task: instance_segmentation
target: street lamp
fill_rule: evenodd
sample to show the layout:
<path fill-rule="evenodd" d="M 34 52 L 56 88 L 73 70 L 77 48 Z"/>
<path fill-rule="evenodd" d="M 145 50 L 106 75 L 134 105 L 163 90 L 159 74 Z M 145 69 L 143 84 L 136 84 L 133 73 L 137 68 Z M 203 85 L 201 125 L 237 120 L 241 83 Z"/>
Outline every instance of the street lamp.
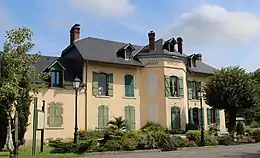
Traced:
<path fill-rule="evenodd" d="M 77 77 L 76 77 L 73 82 L 73 86 L 75 90 L 75 121 L 74 136 L 74 144 L 78 145 L 79 141 L 78 125 L 77 116 L 77 110 L 78 112 L 77 108 L 77 104 L 78 92 L 78 88 L 79 90 L 81 80 Z"/>
<path fill-rule="evenodd" d="M 203 115 L 202 111 L 203 113 L 203 108 L 202 101 L 204 92 L 203 92 L 202 88 L 200 88 L 197 93 L 198 93 L 198 94 L 200 101 L 200 108 L 201 108 L 200 112 L 201 110 L 200 115 L 201 125 L 200 123 L 201 129 L 201 143 L 203 146 L 205 142 L 204 135 L 204 123 L 203 118 L 204 120 Z"/>

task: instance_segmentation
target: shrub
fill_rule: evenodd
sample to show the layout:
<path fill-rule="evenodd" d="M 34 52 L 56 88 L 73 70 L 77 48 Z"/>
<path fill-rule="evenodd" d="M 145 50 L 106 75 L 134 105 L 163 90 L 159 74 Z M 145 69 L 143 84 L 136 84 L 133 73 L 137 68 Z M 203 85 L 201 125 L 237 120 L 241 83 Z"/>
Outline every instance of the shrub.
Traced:
<path fill-rule="evenodd" d="M 259 128 L 260 127 L 260 123 L 256 121 L 252 121 L 249 125 L 250 128 Z"/>
<path fill-rule="evenodd" d="M 260 129 L 258 128 L 253 130 L 252 129 L 251 134 L 252 138 L 255 139 L 256 142 L 260 142 Z"/>
<path fill-rule="evenodd" d="M 98 139 L 103 138 L 105 133 L 106 129 L 102 129 L 100 130 L 91 130 L 85 131 L 83 130 L 79 131 L 79 139 L 82 140 L 86 140 L 91 139 L 95 138 L 93 139 Z"/>
<path fill-rule="evenodd" d="M 154 132 L 147 132 L 145 133 L 140 133 L 138 137 L 138 144 L 137 148 L 140 149 L 144 149 L 142 150 L 149 149 L 155 149 L 157 147 L 157 143 L 155 137 L 153 136 Z"/>
<path fill-rule="evenodd" d="M 210 124 L 212 125 L 209 125 L 208 134 L 213 136 L 217 136 L 218 135 L 217 131 L 218 133 L 219 129 L 218 125 L 214 124 Z"/>
<path fill-rule="evenodd" d="M 218 137 L 218 144 L 221 145 L 228 145 L 226 146 L 234 144 L 234 139 L 230 136 L 221 136 L 223 137 Z"/>
<path fill-rule="evenodd" d="M 170 137 L 172 136 L 163 132 L 156 132 L 155 134 L 154 132 L 155 139 L 157 143 L 157 148 L 161 149 L 163 151 L 172 151 L 177 149 L 177 146 L 174 137 Z"/>
<path fill-rule="evenodd" d="M 83 153 L 87 151 L 89 152 L 96 151 L 98 147 L 98 140 L 94 139 L 90 139 L 88 140 L 81 140 L 78 147 L 75 147 L 74 151 L 75 153 L 79 153 L 79 154 Z"/>
<path fill-rule="evenodd" d="M 237 143 L 255 143 L 256 141 L 252 138 L 248 136 L 240 135 L 238 135 L 237 138 Z"/>
<path fill-rule="evenodd" d="M 70 153 L 74 152 L 75 146 L 73 142 L 68 142 L 54 141 L 50 141 L 49 144 L 49 146 L 53 148 L 50 152 L 51 153 Z"/>
<path fill-rule="evenodd" d="M 239 122 L 238 122 L 236 126 L 236 131 L 238 135 L 244 135 L 245 133 L 245 131 L 243 123 Z"/>
<path fill-rule="evenodd" d="M 122 150 L 122 147 L 118 140 L 107 140 L 103 146 L 104 151 L 117 151 Z M 102 149 L 102 148 L 103 147 L 99 148 Z"/>
<path fill-rule="evenodd" d="M 123 148 L 123 149 L 128 150 L 136 150 L 139 144 L 138 133 L 134 131 L 130 131 L 126 133 L 121 137 L 121 138 L 120 142 Z"/>
<path fill-rule="evenodd" d="M 157 131 L 166 131 L 166 129 L 164 127 L 157 123 L 152 122 L 148 122 L 142 127 L 141 127 L 140 131 L 142 132 Z"/>
<path fill-rule="evenodd" d="M 214 146 L 219 144 L 218 140 L 216 136 L 211 136 L 213 135 L 206 134 L 205 137 L 205 145 L 208 146 Z"/>
<path fill-rule="evenodd" d="M 178 130 L 170 130 L 167 132 L 174 135 L 175 134 L 185 134 L 185 131 L 180 129 Z"/>
<path fill-rule="evenodd" d="M 191 131 L 187 131 L 186 136 L 189 140 L 190 141 L 194 141 L 195 142 L 200 139 L 201 132 L 198 130 L 189 130 Z"/>
<path fill-rule="evenodd" d="M 182 138 L 177 136 L 173 136 L 172 138 L 175 143 L 176 147 L 179 148 L 188 147 L 188 141 L 187 140 L 189 139 L 185 138 Z"/>

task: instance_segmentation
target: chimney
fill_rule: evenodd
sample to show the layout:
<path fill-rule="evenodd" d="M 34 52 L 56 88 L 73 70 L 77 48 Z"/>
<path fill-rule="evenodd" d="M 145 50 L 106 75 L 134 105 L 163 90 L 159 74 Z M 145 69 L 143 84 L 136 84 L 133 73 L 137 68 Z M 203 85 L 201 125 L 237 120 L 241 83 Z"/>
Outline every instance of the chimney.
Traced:
<path fill-rule="evenodd" d="M 75 24 L 70 30 L 70 44 L 71 44 L 75 43 L 73 42 L 79 39 L 80 35 L 80 25 L 79 24 Z"/>
<path fill-rule="evenodd" d="M 202 62 L 202 54 L 200 52 L 198 55 L 198 61 Z"/>
<path fill-rule="evenodd" d="M 150 52 L 154 52 L 155 50 L 155 32 L 151 31 L 148 33 L 149 41 L 149 50 Z"/>
<path fill-rule="evenodd" d="M 183 54 L 183 39 L 180 37 L 177 38 L 178 52 L 181 54 Z"/>

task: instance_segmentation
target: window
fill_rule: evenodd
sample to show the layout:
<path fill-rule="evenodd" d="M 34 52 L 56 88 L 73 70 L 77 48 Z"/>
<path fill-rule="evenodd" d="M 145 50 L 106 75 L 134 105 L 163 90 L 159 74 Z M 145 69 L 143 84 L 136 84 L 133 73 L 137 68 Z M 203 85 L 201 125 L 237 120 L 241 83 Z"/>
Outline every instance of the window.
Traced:
<path fill-rule="evenodd" d="M 132 50 L 128 48 L 128 49 L 125 50 L 125 59 L 128 60 L 132 58 Z"/>
<path fill-rule="evenodd" d="M 194 99 L 199 100 L 198 91 L 200 90 L 201 86 L 201 82 L 195 81 L 188 81 L 188 89 L 189 97 L 188 95 L 189 99 Z"/>
<path fill-rule="evenodd" d="M 61 85 L 61 72 L 59 71 L 54 70 L 52 71 L 51 72 L 51 86 L 56 87 L 60 87 Z"/>
<path fill-rule="evenodd" d="M 174 107 L 171 107 L 171 129 L 181 129 L 181 123 L 180 112 L 180 108 L 176 106 L 172 106 Z"/>
<path fill-rule="evenodd" d="M 124 76 L 125 84 L 125 96 L 128 97 L 134 97 L 134 88 L 135 90 L 134 83 L 135 85 L 134 80 L 134 76 L 132 75 L 126 75 Z"/>
<path fill-rule="evenodd" d="M 189 111 L 189 119 L 191 124 L 194 124 L 199 126 L 201 123 L 201 111 L 202 113 L 202 119 L 203 117 L 202 121 L 204 122 L 204 109 L 201 110 L 201 109 L 194 107 L 196 108 L 190 108 Z"/>
<path fill-rule="evenodd" d="M 113 74 L 101 73 L 93 72 L 93 78 L 92 87 L 92 91 L 94 96 L 113 96 Z"/>
<path fill-rule="evenodd" d="M 47 123 L 49 126 L 50 127 L 62 127 L 63 121 L 63 109 L 61 104 L 59 103 L 55 103 L 53 102 L 49 104 L 48 110 Z"/>
<path fill-rule="evenodd" d="M 133 106 L 127 106 L 124 108 L 125 114 L 125 118 L 128 131 L 129 130 L 135 130 L 135 107 Z"/>
<path fill-rule="evenodd" d="M 109 110 L 108 106 L 104 105 L 100 105 L 98 108 L 98 127 L 104 127 L 108 126 L 109 118 Z"/>
<path fill-rule="evenodd" d="M 169 76 L 165 75 L 165 90 L 166 96 L 175 97 L 182 97 L 184 96 L 183 87 L 183 77 L 179 78 L 175 76 Z"/>
<path fill-rule="evenodd" d="M 211 108 L 207 108 L 207 121 L 208 125 L 213 124 L 220 124 L 220 111 L 217 109 Z"/>

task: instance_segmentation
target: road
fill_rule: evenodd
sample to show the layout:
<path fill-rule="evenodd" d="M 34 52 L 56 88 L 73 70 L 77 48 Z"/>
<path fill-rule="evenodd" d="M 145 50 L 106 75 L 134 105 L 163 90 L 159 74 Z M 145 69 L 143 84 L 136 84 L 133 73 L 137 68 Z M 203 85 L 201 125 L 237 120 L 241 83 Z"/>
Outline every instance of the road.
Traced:
<path fill-rule="evenodd" d="M 248 144 L 244 145 L 226 146 L 210 147 L 196 148 L 190 148 L 176 151 L 168 152 L 159 152 L 143 153 L 125 154 L 105 155 L 99 155 L 87 156 L 90 158 L 172 158 L 176 157 L 181 158 L 260 158 L 260 145 L 259 143 L 257 144 Z"/>

